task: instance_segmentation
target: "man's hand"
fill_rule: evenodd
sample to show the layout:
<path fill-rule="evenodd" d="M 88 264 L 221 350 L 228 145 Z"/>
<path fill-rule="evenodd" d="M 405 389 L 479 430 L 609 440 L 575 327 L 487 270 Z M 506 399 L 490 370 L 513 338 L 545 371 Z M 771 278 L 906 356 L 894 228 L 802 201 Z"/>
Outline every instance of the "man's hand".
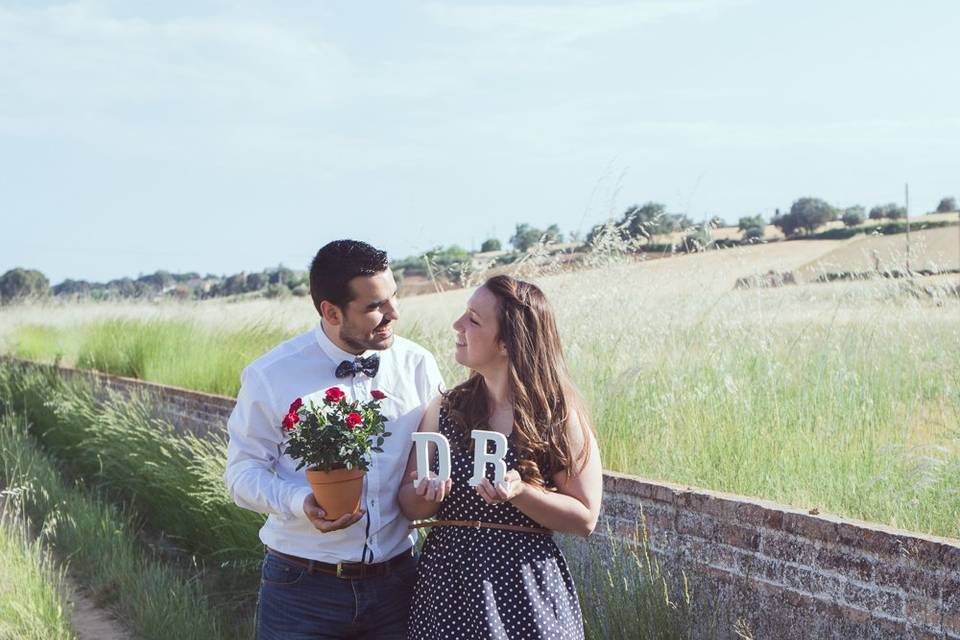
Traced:
<path fill-rule="evenodd" d="M 355 514 L 345 514 L 336 520 L 330 521 L 324 519 L 325 512 L 316 501 L 314 496 L 311 494 L 304 499 L 304 512 L 306 516 L 319 532 L 326 533 L 346 528 L 356 523 L 366 514 L 362 509 Z"/>

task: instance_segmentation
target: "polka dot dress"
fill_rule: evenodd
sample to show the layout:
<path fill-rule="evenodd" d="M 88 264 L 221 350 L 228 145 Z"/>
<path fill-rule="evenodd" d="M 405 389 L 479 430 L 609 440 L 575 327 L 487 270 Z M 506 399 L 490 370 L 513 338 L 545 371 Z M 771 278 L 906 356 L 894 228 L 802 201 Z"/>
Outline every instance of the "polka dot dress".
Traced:
<path fill-rule="evenodd" d="M 413 640 L 484 639 L 522 640 L 531 639 L 580 639 L 584 638 L 581 613 L 574 585 L 564 558 L 550 535 L 483 528 L 440 526 L 432 529 L 425 542 L 419 564 L 412 605 L 408 637 Z M 462 452 L 452 445 L 451 459 L 452 491 L 440 506 L 437 516 L 439 520 L 471 520 L 543 528 L 508 502 L 489 506 L 467 482 L 473 473 L 473 451 Z M 439 430 L 453 443 L 457 437 L 445 410 L 440 411 Z M 517 467 L 516 449 L 511 445 L 505 459 L 509 470 Z M 488 465 L 488 479 L 493 480 L 492 465 Z"/>

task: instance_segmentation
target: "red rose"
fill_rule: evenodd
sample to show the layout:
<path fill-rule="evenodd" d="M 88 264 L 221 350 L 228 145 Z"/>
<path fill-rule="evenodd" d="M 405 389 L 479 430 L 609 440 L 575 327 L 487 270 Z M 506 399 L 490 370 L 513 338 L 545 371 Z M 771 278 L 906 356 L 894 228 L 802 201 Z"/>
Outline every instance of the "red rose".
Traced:
<path fill-rule="evenodd" d="M 325 400 L 330 403 L 334 403 L 338 402 L 345 397 L 344 392 L 338 387 L 332 387 L 327 390 L 325 396 Z"/>
<path fill-rule="evenodd" d="M 388 396 L 382 392 L 378 390 L 373 390 L 371 393 L 372 397 L 377 400 L 382 400 L 386 398 Z"/>
<path fill-rule="evenodd" d="M 289 413 L 295 413 L 299 408 L 303 406 L 302 398 L 296 398 L 294 402 L 290 405 L 289 409 Z"/>
<path fill-rule="evenodd" d="M 284 430 L 291 430 L 294 426 L 299 420 L 299 416 L 294 413 L 288 413 L 284 418 L 282 424 Z"/>
<path fill-rule="evenodd" d="M 352 429 L 354 428 L 362 422 L 362 418 L 360 414 L 356 412 L 351 412 L 346 418 L 346 424 Z"/>

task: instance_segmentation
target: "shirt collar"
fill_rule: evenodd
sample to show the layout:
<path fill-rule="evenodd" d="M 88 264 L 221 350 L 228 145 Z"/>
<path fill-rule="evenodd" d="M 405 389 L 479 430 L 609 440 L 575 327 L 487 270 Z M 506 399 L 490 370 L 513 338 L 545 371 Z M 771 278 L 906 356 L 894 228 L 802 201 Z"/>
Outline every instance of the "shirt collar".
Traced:
<path fill-rule="evenodd" d="M 358 355 L 347 352 L 338 347 L 327 335 L 323 328 L 322 321 L 316 324 L 314 331 L 315 337 L 319 345 L 323 351 L 331 360 L 336 365 L 346 360 L 352 361 L 359 357 L 367 357 L 372 354 L 377 352 L 374 350 L 366 350 L 362 354 Z"/>

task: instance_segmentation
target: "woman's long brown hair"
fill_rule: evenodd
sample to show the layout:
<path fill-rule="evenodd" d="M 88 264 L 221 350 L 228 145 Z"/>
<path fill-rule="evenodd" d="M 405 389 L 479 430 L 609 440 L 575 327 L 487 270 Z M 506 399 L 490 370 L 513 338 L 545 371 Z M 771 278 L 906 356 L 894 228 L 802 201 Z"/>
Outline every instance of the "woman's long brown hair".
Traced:
<path fill-rule="evenodd" d="M 512 437 L 517 450 L 518 470 L 523 480 L 541 486 L 555 473 L 563 470 L 573 476 L 581 471 L 589 454 L 590 433 L 592 426 L 582 401 L 568 374 L 553 311 L 542 291 L 535 285 L 503 274 L 488 279 L 484 285 L 497 299 L 498 340 L 505 345 L 509 362 L 509 385 L 513 394 L 514 414 Z M 444 404 L 452 421 L 462 432 L 461 446 L 468 447 L 471 429 L 484 428 L 491 417 L 487 391 L 482 376 L 475 372 L 467 380 L 444 394 Z M 583 433 L 584 451 L 572 451 L 567 429 L 571 414 L 575 414 Z"/>

